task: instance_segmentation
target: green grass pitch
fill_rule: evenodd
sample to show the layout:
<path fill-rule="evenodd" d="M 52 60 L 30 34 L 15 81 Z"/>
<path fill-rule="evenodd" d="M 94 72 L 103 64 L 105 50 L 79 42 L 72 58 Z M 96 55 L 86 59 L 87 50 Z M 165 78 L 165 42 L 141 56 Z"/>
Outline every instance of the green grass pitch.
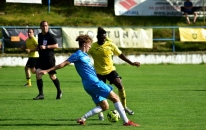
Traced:
<path fill-rule="evenodd" d="M 129 119 L 141 125 L 140 127 L 126 127 L 122 126 L 122 120 L 116 123 L 110 123 L 106 118 L 107 112 L 104 112 L 105 117 L 105 121 L 99 121 L 97 115 L 94 116 L 88 119 L 85 126 L 80 126 L 76 123 L 75 119 L 81 116 L 86 112 L 95 106 L 88 94 L 83 89 L 80 78 L 76 72 L 74 66 L 69 66 L 57 71 L 57 77 L 59 78 L 63 92 L 63 96 L 61 100 L 56 100 L 56 89 L 50 80 L 48 75 L 43 76 L 45 99 L 40 101 L 35 101 L 31 99 L 39 94 L 38 93 L 35 80 L 35 75 L 32 75 L 32 87 L 24 87 L 25 81 L 26 81 L 23 67 L 4 67 L 0 68 L 0 129 L 5 130 L 13 129 L 14 130 L 20 130 L 25 129 L 34 130 L 38 129 L 45 130 L 77 130 L 81 129 L 88 130 L 111 130 L 115 129 L 122 130 L 132 129 L 149 130 L 201 130 L 206 129 L 206 67 L 204 64 L 198 65 L 143 65 L 139 68 L 127 65 L 116 65 L 117 71 L 122 78 L 123 85 L 125 86 L 127 97 L 127 106 L 134 110 L 135 114 L 131 116 L 128 115 Z M 109 100 L 110 109 L 114 109 L 113 104 Z M 115 86 L 113 91 L 117 92 L 117 88 Z"/>

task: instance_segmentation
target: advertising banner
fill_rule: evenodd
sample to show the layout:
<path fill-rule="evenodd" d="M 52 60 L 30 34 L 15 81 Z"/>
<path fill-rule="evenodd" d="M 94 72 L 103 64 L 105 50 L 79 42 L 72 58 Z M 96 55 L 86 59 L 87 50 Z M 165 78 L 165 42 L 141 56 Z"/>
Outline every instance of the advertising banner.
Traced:
<path fill-rule="evenodd" d="M 115 0 L 115 15 L 118 16 L 122 15 L 127 16 L 182 16 L 183 12 L 181 9 L 184 5 L 185 0 Z M 202 0 L 193 0 L 193 7 L 202 7 Z"/>
<path fill-rule="evenodd" d="M 205 42 L 206 40 L 206 30 L 202 28 L 179 28 L 180 36 L 180 41 L 187 42 Z"/>
<path fill-rule="evenodd" d="M 151 28 L 147 29 L 139 28 L 130 28 L 112 27 L 106 27 L 104 28 L 107 32 L 107 37 L 111 39 L 118 47 L 125 48 L 153 48 L 153 31 Z M 94 42 L 98 40 L 96 38 L 97 32 L 97 28 L 93 27 L 83 27 L 79 28 L 75 27 L 64 27 L 66 28 L 62 28 L 63 42 L 63 47 L 66 48 L 78 48 L 78 44 L 76 41 L 76 37 L 80 35 L 81 34 L 86 34 L 90 35 L 93 39 Z"/>
<path fill-rule="evenodd" d="M 103 7 L 107 7 L 108 3 L 108 0 L 74 0 L 74 5 L 77 6 L 90 6 Z"/>
<path fill-rule="evenodd" d="M 26 44 L 26 42 L 25 42 L 28 37 L 28 35 L 27 31 L 29 31 L 25 28 L 26 29 L 10 28 L 3 28 L 3 30 L 4 44 L 5 48 L 17 48 L 21 47 L 21 46 Z M 53 28 L 48 30 L 54 35 L 57 40 L 59 48 L 62 48 L 62 36 L 61 29 L 57 28 L 58 29 Z M 34 34 L 37 39 L 38 39 L 38 34 L 42 31 L 39 29 L 34 29 Z"/>
<path fill-rule="evenodd" d="M 13 3 L 27 3 L 38 4 L 42 4 L 42 0 L 6 0 L 6 2 L 10 3 L 8 2 Z"/>

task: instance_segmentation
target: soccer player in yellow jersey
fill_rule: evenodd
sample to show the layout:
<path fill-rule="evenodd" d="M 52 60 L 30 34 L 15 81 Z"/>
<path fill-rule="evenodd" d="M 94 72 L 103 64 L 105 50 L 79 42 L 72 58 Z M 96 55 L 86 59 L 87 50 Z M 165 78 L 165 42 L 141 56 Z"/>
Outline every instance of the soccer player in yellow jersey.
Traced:
<path fill-rule="evenodd" d="M 130 114 L 128 115 L 133 115 L 134 113 L 133 111 L 126 106 L 126 94 L 123 84 L 122 86 L 121 78 L 116 71 L 116 69 L 114 65 L 113 64 L 112 56 L 115 55 L 116 55 L 121 59 L 133 66 L 135 66 L 139 67 L 141 63 L 137 62 L 133 62 L 129 60 L 115 44 L 110 40 L 106 38 L 106 32 L 103 28 L 99 27 L 98 26 L 97 38 L 97 42 L 93 43 L 88 53 L 91 55 L 94 61 L 94 65 L 98 78 L 103 81 L 106 82 L 106 80 L 110 81 L 110 84 L 114 84 L 118 89 L 119 96 L 126 113 Z M 100 120 L 104 120 L 104 118 L 103 113 L 99 113 L 99 118 Z"/>
<path fill-rule="evenodd" d="M 37 49 L 38 41 L 37 43 L 37 39 L 34 36 L 34 30 L 32 29 L 28 29 L 28 37 L 26 41 L 26 46 L 21 48 L 26 51 L 28 53 L 28 57 L 29 57 L 25 67 L 25 71 L 27 82 L 24 86 L 32 86 L 31 81 L 31 75 L 30 71 L 34 74 L 36 73 L 35 64 L 36 66 L 37 59 L 39 56 Z"/>

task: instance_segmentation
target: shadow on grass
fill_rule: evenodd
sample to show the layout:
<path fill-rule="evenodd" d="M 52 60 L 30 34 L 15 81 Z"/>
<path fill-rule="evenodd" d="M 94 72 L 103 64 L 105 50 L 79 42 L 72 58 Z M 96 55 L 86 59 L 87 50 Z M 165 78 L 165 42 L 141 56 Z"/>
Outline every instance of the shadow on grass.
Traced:
<path fill-rule="evenodd" d="M 32 122 L 26 123 L 16 123 L 17 120 L 18 121 L 42 121 L 40 120 L 44 121 L 48 119 L 19 119 L 17 118 L 15 119 L 0 119 L 1 122 L 0 126 L 82 126 L 78 124 L 75 119 L 49 119 L 47 120 L 50 121 L 54 121 L 61 122 L 61 124 L 55 123 L 30 123 Z M 88 125 L 103 125 L 101 126 L 108 125 L 112 125 L 109 123 L 92 123 L 90 122 Z M 75 123 L 62 123 L 62 121 L 72 121 Z M 2 123 L 4 121 L 8 121 L 10 122 L 8 123 Z M 9 121 L 15 121 L 14 123 L 12 123 Z M 90 119 L 90 121 L 94 120 L 92 119 Z"/>
<path fill-rule="evenodd" d="M 12 85 L 4 84 L 0 84 L 0 86 L 15 86 L 11 84 Z"/>
<path fill-rule="evenodd" d="M 206 90 L 180 90 L 183 91 L 206 91 Z"/>
<path fill-rule="evenodd" d="M 0 124 L 0 126 L 76 126 L 79 124 L 42 124 L 36 123 L 38 124 Z"/>
<path fill-rule="evenodd" d="M 175 91 L 198 91 L 196 92 L 201 91 L 206 91 L 206 90 L 172 90 Z"/>

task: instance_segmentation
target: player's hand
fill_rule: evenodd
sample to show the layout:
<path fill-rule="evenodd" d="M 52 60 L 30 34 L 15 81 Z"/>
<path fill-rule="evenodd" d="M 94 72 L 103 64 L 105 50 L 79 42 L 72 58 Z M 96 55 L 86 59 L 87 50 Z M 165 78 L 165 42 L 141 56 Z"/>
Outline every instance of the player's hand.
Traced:
<path fill-rule="evenodd" d="M 140 67 L 140 63 L 138 62 L 133 62 L 133 66 Z"/>
<path fill-rule="evenodd" d="M 43 75 L 47 74 L 47 71 L 46 70 L 42 70 L 38 72 L 38 74 L 42 74 Z"/>
<path fill-rule="evenodd" d="M 41 51 L 42 50 L 46 49 L 46 46 L 42 45 L 40 47 Z"/>
<path fill-rule="evenodd" d="M 30 53 L 31 50 L 30 49 L 26 49 L 24 50 L 28 53 Z"/>

